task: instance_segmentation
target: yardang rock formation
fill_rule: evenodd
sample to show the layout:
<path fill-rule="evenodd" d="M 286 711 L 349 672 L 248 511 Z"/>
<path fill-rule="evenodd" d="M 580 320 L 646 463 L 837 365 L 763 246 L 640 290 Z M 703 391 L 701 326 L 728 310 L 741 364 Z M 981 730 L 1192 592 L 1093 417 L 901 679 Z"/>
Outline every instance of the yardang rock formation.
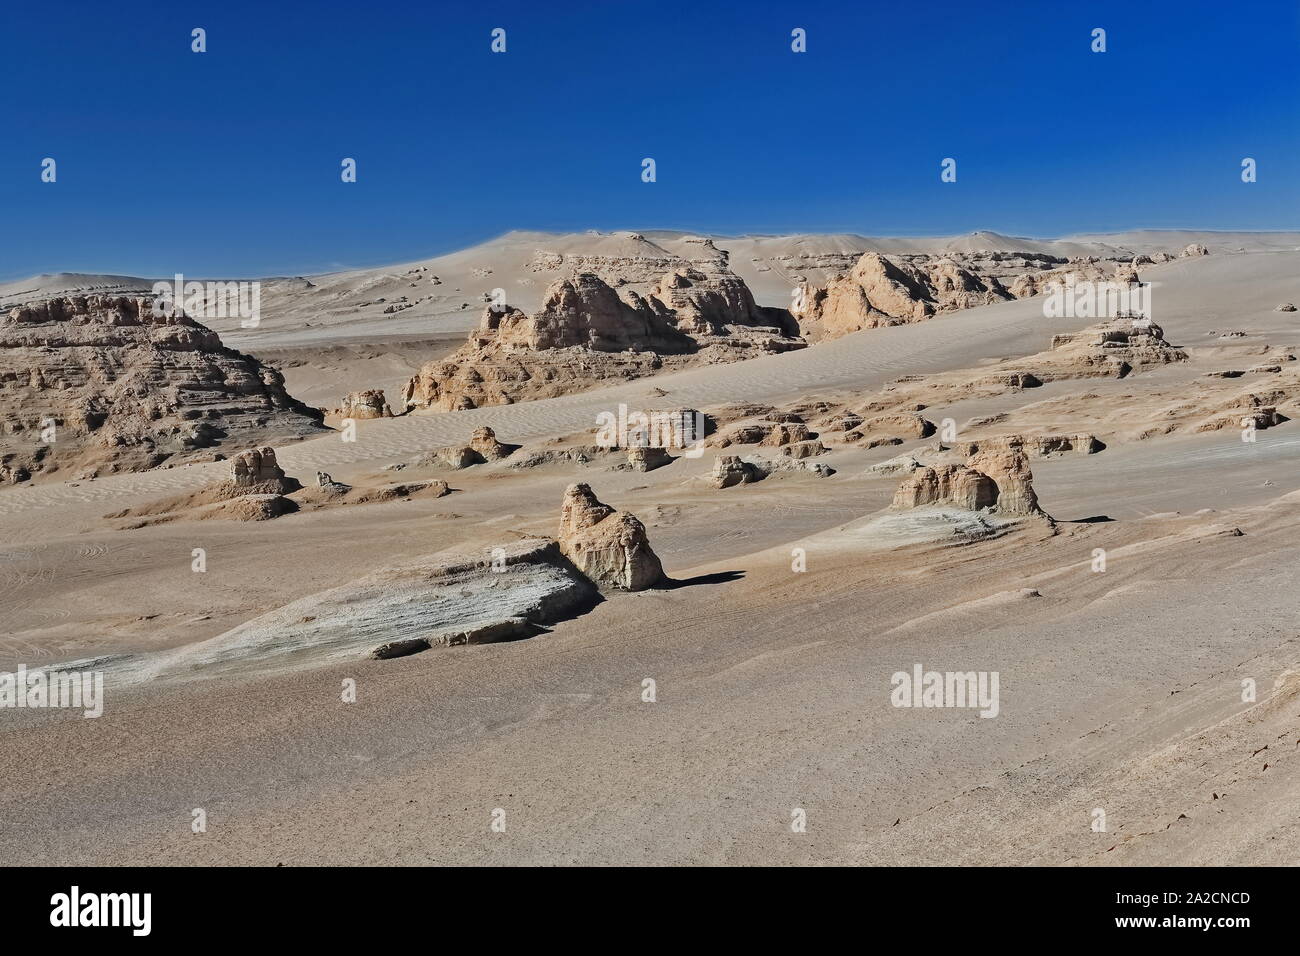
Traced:
<path fill-rule="evenodd" d="M 321 413 L 293 399 L 285 390 L 282 375 L 249 356 L 223 346 L 216 333 L 184 315 L 155 315 L 148 299 L 77 295 L 13 309 L 0 322 L 0 391 L 4 428 L 0 438 L 0 481 L 23 481 L 37 473 L 58 471 L 92 475 L 149 469 L 164 462 L 212 458 L 201 451 L 225 445 L 304 437 L 321 428 Z"/>

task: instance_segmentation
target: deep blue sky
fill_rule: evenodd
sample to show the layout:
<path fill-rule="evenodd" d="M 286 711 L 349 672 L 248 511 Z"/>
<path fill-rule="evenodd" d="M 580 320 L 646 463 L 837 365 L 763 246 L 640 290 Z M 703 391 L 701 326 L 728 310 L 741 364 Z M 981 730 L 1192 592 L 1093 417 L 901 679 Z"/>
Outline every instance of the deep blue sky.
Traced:
<path fill-rule="evenodd" d="M 1071 0 L 891 2 L 578 2 L 368 3 L 7 2 L 1 11 L 0 278 L 63 270 L 196 275 L 292 274 L 405 260 L 445 252 L 513 229 L 674 228 L 719 232 L 849 231 L 877 235 L 943 235 L 980 229 L 1042 236 L 1137 227 L 1300 229 L 1300 3 L 1290 0 L 1075 2 Z M 359 182 L 341 184 L 338 165 L 345 155 L 358 159 Z M 190 53 L 190 29 L 208 29 L 208 53 Z M 1090 30 L 1107 28 L 1109 52 L 1090 53 Z M 958 159 L 958 183 L 940 183 L 939 162 Z M 58 160 L 58 183 L 40 183 L 40 160 Z M 1258 183 L 1239 181 L 1245 155 L 1259 161 Z M 507 29 L 508 53 L 491 54 L 489 32 Z M 807 29 L 808 53 L 790 52 L 790 30 Z M 641 183 L 640 160 L 657 160 L 658 182 Z"/>

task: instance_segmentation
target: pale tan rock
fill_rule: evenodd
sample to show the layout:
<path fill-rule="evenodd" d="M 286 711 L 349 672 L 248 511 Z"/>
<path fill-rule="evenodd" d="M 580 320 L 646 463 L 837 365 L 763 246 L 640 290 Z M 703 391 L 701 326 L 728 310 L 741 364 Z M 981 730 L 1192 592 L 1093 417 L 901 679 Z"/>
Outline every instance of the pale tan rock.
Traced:
<path fill-rule="evenodd" d="M 348 504 L 371 504 L 411 498 L 439 498 L 451 493 L 447 482 L 437 479 L 420 481 L 397 483 L 363 491 L 348 500 Z"/>
<path fill-rule="evenodd" d="M 775 460 L 756 455 L 743 458 L 735 456 L 720 456 L 715 460 L 713 469 L 708 478 L 709 484 L 719 489 L 760 481 L 777 472 L 790 472 L 805 473 L 820 477 L 828 477 L 836 473 L 834 469 L 822 463 L 805 460 L 805 456 L 794 454 L 783 454 Z M 782 452 L 796 446 L 783 446 Z M 807 444 L 819 446 L 820 442 L 813 441 Z"/>
<path fill-rule="evenodd" d="M 771 447 L 778 447 L 808 440 L 812 437 L 807 426 L 803 423 L 793 422 L 779 422 L 772 425 L 767 435 L 758 443 L 762 446 Z"/>
<path fill-rule="evenodd" d="M 672 458 L 663 447 L 632 447 L 628 449 L 626 461 L 631 470 L 639 472 L 647 472 L 663 466 L 671 462 Z"/>
<path fill-rule="evenodd" d="M 278 465 L 274 450 L 268 446 L 243 451 L 230 460 L 231 474 L 230 483 L 238 494 L 281 494 L 299 490 L 302 486 L 297 480 L 286 476 L 284 472 Z"/>
<path fill-rule="evenodd" d="M 458 470 L 476 465 L 500 461 L 512 455 L 520 446 L 503 443 L 498 440 L 493 429 L 484 425 L 474 430 L 469 444 L 439 448 L 431 456 L 424 455 L 410 463 L 417 466 L 435 464 Z"/>
<path fill-rule="evenodd" d="M 296 401 L 286 392 L 282 375 L 253 358 L 223 346 L 217 333 L 181 314 L 155 314 L 149 299 L 93 295 L 63 297 L 14 308 L 0 318 L 0 473 L 16 481 L 55 471 L 86 475 L 141 471 L 166 463 L 211 459 L 213 449 L 273 440 L 301 438 L 321 431 L 321 413 Z M 48 426 L 54 429 L 52 442 L 40 440 Z"/>
<path fill-rule="evenodd" d="M 1009 447 L 979 452 L 967 461 L 967 467 L 991 478 L 998 488 L 996 510 L 1003 513 L 1017 515 L 1033 515 L 1042 514 L 1032 484 L 1032 476 L 1027 457 L 1021 445 L 1013 443 Z"/>
<path fill-rule="evenodd" d="M 902 265 L 875 253 L 865 253 L 847 275 L 831 281 L 825 288 L 808 288 L 792 311 L 800 323 L 800 328 L 810 341 L 834 338 L 866 328 L 921 321 L 935 314 L 935 302 L 928 289 L 923 275 L 909 265 Z"/>
<path fill-rule="evenodd" d="M 936 432 L 934 423 L 917 414 L 888 414 L 867 419 L 850 431 L 845 434 L 845 440 L 857 442 L 885 437 L 918 439 L 928 437 Z"/>
<path fill-rule="evenodd" d="M 628 512 L 616 511 L 598 500 L 586 483 L 574 483 L 567 488 L 562 506 L 559 534 L 560 549 L 581 573 L 602 588 L 637 591 L 652 587 L 664 579 L 662 565 L 650 546 L 642 523 Z"/>
<path fill-rule="evenodd" d="M 755 481 L 761 477 L 752 466 L 737 456 L 720 456 L 715 459 L 713 469 L 709 477 L 709 481 L 712 486 L 721 489 Z"/>
<path fill-rule="evenodd" d="M 998 500 L 998 486 L 989 476 L 962 465 L 949 464 L 916 469 L 900 483 L 893 500 L 892 508 L 907 509 L 933 505 L 946 505 L 967 510 L 979 510 L 995 505 Z"/>
<path fill-rule="evenodd" d="M 1187 353 L 1166 341 L 1161 327 L 1151 322 L 1140 323 L 1127 319 L 1114 319 L 1097 324 L 1077 333 L 1053 335 L 1050 352 L 1020 360 L 1019 364 L 1032 365 L 1035 377 L 1043 383 L 1063 379 L 1097 377 L 1123 377 L 1142 370 L 1187 360 Z"/>
<path fill-rule="evenodd" d="M 352 392 L 344 397 L 337 412 L 340 417 L 361 420 L 392 417 L 392 412 L 386 402 L 383 389 L 368 389 L 362 391 Z"/>
<path fill-rule="evenodd" d="M 1047 457 L 1060 454 L 1094 454 L 1103 450 L 1106 446 L 1092 434 L 1075 434 L 1071 435 L 1016 435 L 996 436 L 958 444 L 954 450 L 968 459 L 981 452 L 992 452 L 1009 453 L 1017 447 L 1030 457 Z"/>
<path fill-rule="evenodd" d="M 1205 256 L 1209 254 L 1207 249 L 1204 245 L 1197 243 L 1191 243 L 1179 255 L 1184 258 Z"/>
<path fill-rule="evenodd" d="M 930 257 L 925 255 L 888 257 L 870 251 L 861 256 L 848 273 L 833 279 L 823 287 L 806 286 L 792 311 L 800 323 L 800 329 L 811 342 L 834 338 L 863 329 L 922 321 L 934 315 L 1016 298 L 1018 282 L 1023 294 L 1034 294 L 1038 288 L 1033 285 L 1025 292 L 1023 277 L 1013 280 L 1013 288 L 1009 291 L 997 276 L 980 272 L 971 260 L 957 261 L 957 256 Z"/>
<path fill-rule="evenodd" d="M 964 464 L 944 464 L 917 469 L 904 479 L 896 491 L 892 507 L 899 509 L 915 508 L 929 505 L 946 505 L 967 510 L 991 508 L 998 513 L 1015 516 L 1043 516 L 1032 486 L 1032 477 L 1027 458 L 1021 446 L 1014 443 L 1006 447 L 977 453 Z"/>
<path fill-rule="evenodd" d="M 781 454 L 797 460 L 818 456 L 827 453 L 828 449 L 818 440 L 813 439 L 791 443 L 780 448 Z"/>
<path fill-rule="evenodd" d="M 710 447 L 724 448 L 739 444 L 757 444 L 763 441 L 772 433 L 772 427 L 761 424 L 750 423 L 737 425 L 712 437 L 707 441 Z"/>
<path fill-rule="evenodd" d="M 804 347 L 787 312 L 758 308 L 743 281 L 720 265 L 710 274 L 688 266 L 669 272 L 644 295 L 630 288 L 617 289 L 593 273 L 579 273 L 552 283 L 540 309 L 531 314 L 512 307 L 487 309 L 465 346 L 448 357 L 425 365 L 405 386 L 402 397 L 404 407 L 451 411 L 563 395 L 589 388 L 604 381 L 635 379 L 669 368 L 731 361 Z"/>
<path fill-rule="evenodd" d="M 506 458 L 520 446 L 504 444 L 498 440 L 493 429 L 485 425 L 476 429 L 472 435 L 469 447 L 485 462 L 492 462 Z"/>
<path fill-rule="evenodd" d="M 870 466 L 865 470 L 865 474 L 874 477 L 892 477 L 905 476 L 925 467 L 917 458 L 910 454 L 904 454 Z"/>

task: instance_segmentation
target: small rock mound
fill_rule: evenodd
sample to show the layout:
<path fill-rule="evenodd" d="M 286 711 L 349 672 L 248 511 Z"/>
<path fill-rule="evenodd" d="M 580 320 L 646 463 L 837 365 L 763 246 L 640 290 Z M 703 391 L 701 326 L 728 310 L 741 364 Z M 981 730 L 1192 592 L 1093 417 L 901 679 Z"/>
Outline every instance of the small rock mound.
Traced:
<path fill-rule="evenodd" d="M 360 420 L 392 417 L 392 412 L 386 402 L 384 391 L 380 389 L 369 389 L 350 393 L 343 398 L 337 413 L 340 417 Z"/>
<path fill-rule="evenodd" d="M 508 445 L 499 441 L 493 429 L 485 425 L 476 429 L 472 435 L 469 447 L 485 462 L 497 461 L 506 458 L 520 446 L 514 445 Z"/>
<path fill-rule="evenodd" d="M 627 450 L 626 457 L 626 464 L 631 470 L 639 472 L 647 472 L 668 464 L 673 460 L 664 447 L 632 447 Z"/>
<path fill-rule="evenodd" d="M 459 470 L 476 465 L 499 461 L 507 458 L 522 446 L 503 443 L 498 440 L 493 429 L 483 425 L 473 432 L 470 442 L 463 445 L 449 446 L 438 449 L 431 455 L 423 456 L 409 463 L 414 466 L 439 465 Z"/>
<path fill-rule="evenodd" d="M 231 473 L 230 484 L 236 495 L 261 494 L 286 494 L 301 489 L 301 484 L 295 479 L 287 476 L 278 465 L 275 452 L 270 446 L 264 446 L 245 451 L 235 456 L 231 461 Z"/>
<path fill-rule="evenodd" d="M 1282 312 L 1293 312 L 1297 311 L 1297 307 L 1293 303 L 1285 302 L 1276 306 L 1275 311 Z"/>
<path fill-rule="evenodd" d="M 661 562 L 650 546 L 643 524 L 631 513 L 618 511 L 599 501 L 586 483 L 574 483 L 566 489 L 561 512 L 559 539 L 561 551 L 579 571 L 600 587 L 636 591 L 652 587 L 664 578 Z"/>
<path fill-rule="evenodd" d="M 200 514 L 203 519 L 225 519 L 243 521 L 258 521 L 267 520 L 298 511 L 299 507 L 293 499 L 277 494 L 250 494 L 222 502 L 215 508 Z"/>
<path fill-rule="evenodd" d="M 819 477 L 830 477 L 836 470 L 824 464 L 805 460 L 808 454 L 802 458 L 791 454 L 774 460 L 756 456 L 743 458 L 736 456 L 720 456 L 715 460 L 713 469 L 707 480 L 714 487 L 719 489 L 761 481 L 775 472 L 807 472 Z M 807 444 L 820 446 L 820 442 L 813 441 Z M 792 449 L 797 446 L 785 446 Z"/>

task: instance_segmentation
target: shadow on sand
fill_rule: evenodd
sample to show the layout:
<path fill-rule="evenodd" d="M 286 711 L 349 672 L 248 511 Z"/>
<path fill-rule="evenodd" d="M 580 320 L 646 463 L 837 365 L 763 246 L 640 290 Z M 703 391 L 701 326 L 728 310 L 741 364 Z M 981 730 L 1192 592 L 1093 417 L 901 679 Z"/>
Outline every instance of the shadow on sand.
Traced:
<path fill-rule="evenodd" d="M 662 590 L 670 590 L 699 585 L 727 583 L 744 578 L 744 571 L 724 571 L 700 575 L 685 579 L 674 579 L 668 578 L 655 589 Z"/>

